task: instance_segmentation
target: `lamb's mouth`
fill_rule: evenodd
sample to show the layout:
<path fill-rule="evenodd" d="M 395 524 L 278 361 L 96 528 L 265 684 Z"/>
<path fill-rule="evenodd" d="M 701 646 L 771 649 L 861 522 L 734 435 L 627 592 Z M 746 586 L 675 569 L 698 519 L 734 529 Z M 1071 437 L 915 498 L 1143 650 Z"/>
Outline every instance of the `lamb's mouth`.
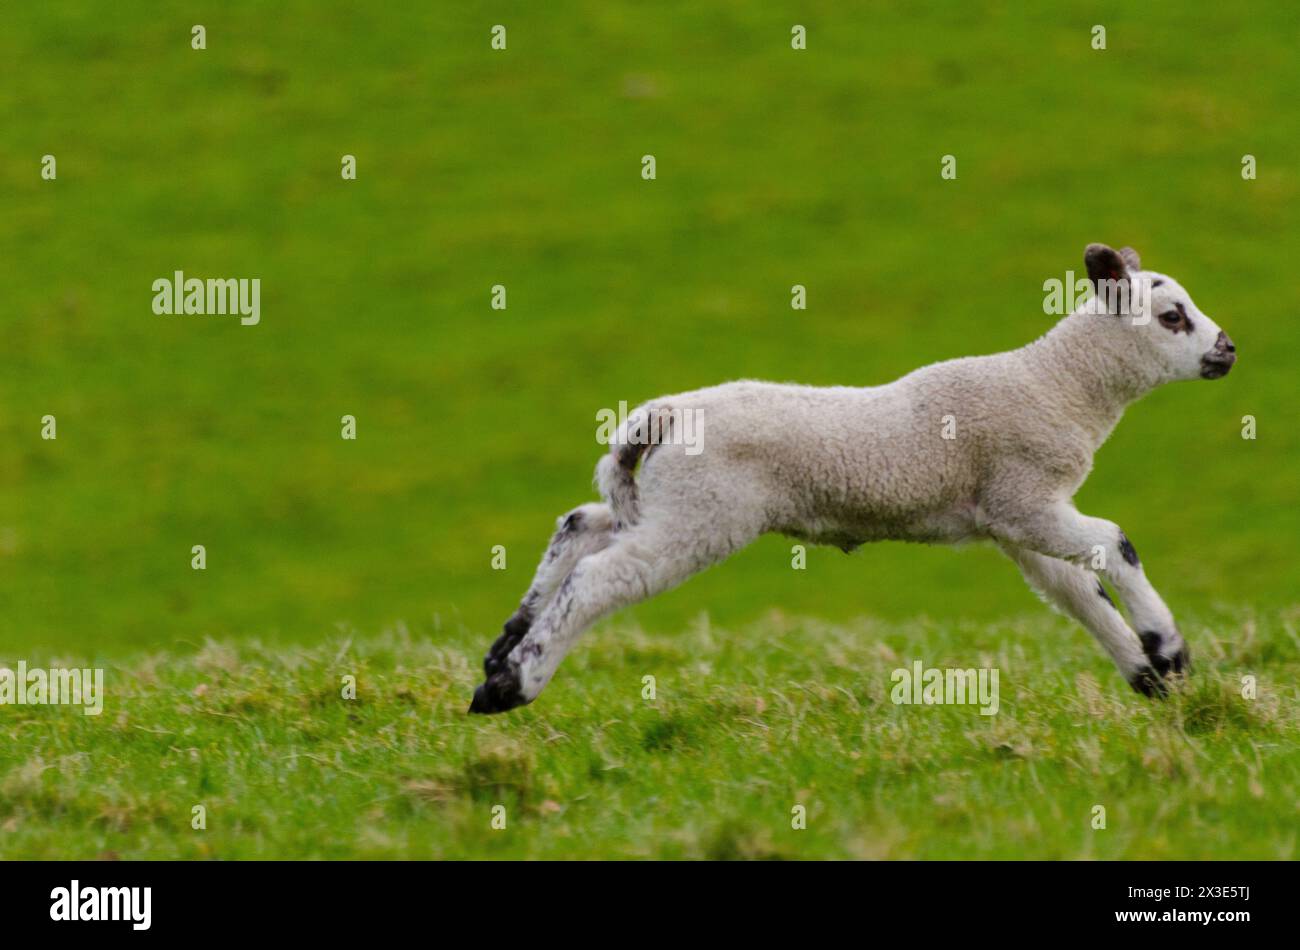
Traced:
<path fill-rule="evenodd" d="M 1224 357 L 1211 358 L 1207 356 L 1201 358 L 1201 369 L 1200 376 L 1204 379 L 1216 379 L 1226 376 L 1235 362 L 1235 355 L 1229 354 Z"/>

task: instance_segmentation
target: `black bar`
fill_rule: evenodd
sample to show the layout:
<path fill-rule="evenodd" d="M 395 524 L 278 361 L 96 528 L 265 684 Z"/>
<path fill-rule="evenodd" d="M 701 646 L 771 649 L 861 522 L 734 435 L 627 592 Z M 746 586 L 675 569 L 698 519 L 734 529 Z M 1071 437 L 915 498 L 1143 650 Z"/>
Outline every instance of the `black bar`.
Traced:
<path fill-rule="evenodd" d="M 45 934 L 225 937 L 283 935 L 336 939 L 350 934 L 375 936 L 375 927 L 430 927 L 430 938 L 465 927 L 514 942 L 559 938 L 556 929 L 614 937 L 690 919 L 694 934 L 714 930 L 733 938 L 750 931 L 759 939 L 777 918 L 820 928 L 837 921 L 863 937 L 902 922 L 927 938 L 1034 927 L 1025 933 L 1082 935 L 1131 933 L 1138 939 L 1198 932 L 1226 942 L 1287 927 L 1294 915 L 1286 906 L 1294 890 L 1295 868 L 1291 864 L 1255 862 L 1071 863 L 1021 862 L 770 863 L 264 862 L 144 862 L 134 863 L 14 862 L 1 865 L 5 934 L 36 930 Z M 51 920 L 55 888 L 70 890 L 75 879 L 82 901 L 90 888 L 150 887 L 148 931 L 136 931 L 131 921 Z M 1118 915 L 1153 912 L 1154 919 L 1120 919 Z M 1215 914 L 1208 922 L 1181 915 Z M 1247 919 L 1221 919 L 1227 912 Z"/>

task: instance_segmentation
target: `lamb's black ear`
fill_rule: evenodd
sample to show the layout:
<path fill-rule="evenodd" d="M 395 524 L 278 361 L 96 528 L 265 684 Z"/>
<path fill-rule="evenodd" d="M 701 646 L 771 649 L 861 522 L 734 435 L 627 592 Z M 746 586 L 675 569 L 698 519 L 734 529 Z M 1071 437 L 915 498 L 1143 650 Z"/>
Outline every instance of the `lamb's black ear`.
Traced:
<path fill-rule="evenodd" d="M 1119 252 L 1104 244 L 1094 243 L 1087 246 L 1084 258 L 1089 280 L 1092 282 L 1096 293 L 1098 281 L 1108 280 L 1117 282 L 1129 277 L 1125 261 Z"/>
<path fill-rule="evenodd" d="M 1137 251 L 1131 247 L 1125 247 L 1120 250 L 1120 255 L 1130 272 L 1137 272 L 1142 270 L 1140 259 Z"/>

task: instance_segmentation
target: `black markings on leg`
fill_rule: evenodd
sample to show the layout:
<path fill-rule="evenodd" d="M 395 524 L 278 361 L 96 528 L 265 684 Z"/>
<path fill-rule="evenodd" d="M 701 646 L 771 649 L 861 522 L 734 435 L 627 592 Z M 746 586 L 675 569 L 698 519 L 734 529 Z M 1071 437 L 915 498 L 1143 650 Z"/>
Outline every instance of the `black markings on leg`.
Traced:
<path fill-rule="evenodd" d="M 1171 673 L 1180 673 L 1190 670 L 1190 651 L 1185 644 L 1169 657 L 1160 651 L 1166 639 L 1156 631 L 1144 631 L 1138 634 L 1143 650 L 1155 671 L 1162 677 Z"/>
<path fill-rule="evenodd" d="M 1118 609 L 1115 603 L 1101 582 L 1097 581 L 1097 594 L 1110 605 L 1113 609 Z"/>
<path fill-rule="evenodd" d="M 574 577 L 579 568 L 575 568 L 562 582 L 553 599 L 552 604 L 557 605 L 557 612 L 562 609 L 562 613 L 558 613 L 556 623 L 561 626 L 566 622 L 574 606 Z"/>
<path fill-rule="evenodd" d="M 1156 631 L 1143 631 L 1138 634 L 1143 650 L 1156 673 L 1162 677 L 1168 674 L 1172 666 L 1171 660 L 1160 652 L 1163 641 L 1162 636 Z"/>
<path fill-rule="evenodd" d="M 502 671 L 506 657 L 524 637 L 532 625 L 533 618 L 531 608 L 525 603 L 505 623 L 502 633 L 493 644 L 484 660 L 484 670 L 486 675 L 490 677 Z"/>
<path fill-rule="evenodd" d="M 545 563 L 551 563 L 567 550 L 573 537 L 583 532 L 585 528 L 585 520 L 581 511 L 573 511 L 566 516 L 554 534 L 543 558 Z"/>
<path fill-rule="evenodd" d="M 1125 534 L 1121 531 L 1120 535 L 1119 546 L 1120 551 L 1125 561 L 1132 566 L 1138 566 L 1140 562 L 1137 552 Z"/>
<path fill-rule="evenodd" d="M 1159 651 L 1165 640 L 1157 631 L 1143 631 L 1138 634 L 1143 650 L 1149 661 L 1150 665 L 1137 672 L 1129 681 L 1131 686 L 1138 692 L 1151 698 L 1165 698 L 1169 693 L 1169 685 L 1166 680 L 1170 672 L 1181 673 L 1187 665 L 1187 651 L 1185 646 L 1172 657 L 1166 656 Z"/>

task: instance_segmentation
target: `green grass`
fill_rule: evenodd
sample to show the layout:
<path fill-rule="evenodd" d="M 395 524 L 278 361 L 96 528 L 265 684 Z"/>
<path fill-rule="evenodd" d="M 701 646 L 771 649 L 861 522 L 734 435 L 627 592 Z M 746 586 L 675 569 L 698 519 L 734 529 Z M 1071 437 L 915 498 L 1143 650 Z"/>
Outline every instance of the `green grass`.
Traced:
<path fill-rule="evenodd" d="M 1215 618 L 1212 628 L 1189 624 L 1198 674 L 1166 703 L 1134 695 L 1082 632 L 1046 615 L 1003 624 L 832 624 L 773 615 L 747 628 L 721 630 L 702 618 L 677 635 L 652 635 L 634 627 L 608 625 L 599 631 L 534 705 L 504 717 L 468 718 L 464 711 L 477 671 L 477 643 L 437 630 L 406 631 L 297 649 L 211 643 L 181 654 L 155 654 L 108 670 L 109 708 L 96 718 L 67 707 L 11 707 L 0 720 L 0 857 L 368 858 L 846 858 L 1296 858 L 1300 781 L 1297 613 L 1286 616 Z M 974 664 L 1000 669 L 1000 709 L 986 718 L 974 706 L 906 706 L 890 702 L 891 671 L 918 659 L 930 666 Z M 1258 698 L 1241 698 L 1243 675 L 1258 676 Z M 343 676 L 357 677 L 357 699 L 342 699 Z M 191 829 L 193 806 L 206 808 L 207 829 Z M 795 805 L 806 808 L 806 829 L 791 829 Z M 1091 827 L 1097 804 L 1106 808 L 1105 830 Z M 645 676 L 655 677 L 655 699 L 642 698 Z M 504 806 L 505 829 L 492 828 L 495 806 Z"/>
<path fill-rule="evenodd" d="M 852 11 L 826 1 L 789 11 L 757 4 L 382 4 L 353 11 L 336 2 L 228 3 L 196 13 L 183 4 L 124 5 L 101 17 L 56 0 L 7 8 L 0 43 L 11 79 L 0 88 L 0 284 L 5 290 L 0 401 L 0 656 L 52 644 L 113 654 L 207 636 L 311 644 L 341 621 L 369 630 L 404 620 L 496 628 L 517 599 L 556 515 L 589 498 L 598 409 L 744 376 L 825 384 L 881 383 L 934 360 L 1018 346 L 1045 331 L 1042 281 L 1076 270 L 1089 240 L 1136 245 L 1149 265 L 1175 273 L 1237 342 L 1242 360 L 1225 381 L 1171 386 L 1134 407 L 1100 455 L 1081 507 L 1124 525 L 1174 609 L 1293 605 L 1300 431 L 1292 423 L 1300 286 L 1293 279 L 1300 177 L 1292 7 L 1198 4 L 880 4 Z M 638 622 L 669 630 L 705 607 L 722 622 L 746 623 L 771 605 L 824 617 L 996 619 L 1023 606 L 1022 585 L 994 556 L 885 545 L 852 562 L 825 556 L 805 584 L 790 583 L 788 547 L 773 538 L 742 554 L 732 566 L 636 610 Z M 198 276 L 260 276 L 262 324 L 153 315 L 151 281 L 179 269 Z M 809 26 L 809 50 L 789 49 L 790 23 Z M 507 23 L 509 50 L 490 51 L 488 29 Z M 1109 49 L 1090 49 L 1092 23 L 1109 24 Z M 488 569 L 493 544 L 511 552 L 509 572 Z M 509 310 L 488 309 L 492 284 L 508 286 Z M 208 546 L 207 573 L 189 570 L 192 545 Z M 808 286 L 809 310 L 789 309 L 792 284 Z M 958 180 L 940 181 L 941 155 L 958 156 Z M 1241 180 L 1240 156 L 1257 155 L 1260 179 Z M 57 182 L 37 176 L 44 153 L 59 159 Z M 208 49 L 188 47 L 194 21 L 208 26 Z M 358 441 L 338 438 L 344 413 L 358 417 Z M 358 180 L 340 180 L 342 154 L 358 156 Z M 658 156 L 658 180 L 640 180 L 642 154 Z M 38 438 L 45 413 L 58 417 L 58 441 Z M 1242 415 L 1257 416 L 1258 439 L 1240 439 Z"/>
<path fill-rule="evenodd" d="M 1300 430 L 1293 422 L 1300 311 L 1297 10 L 1292 4 L 970 3 L 424 3 L 254 2 L 88 5 L 50 0 L 0 11 L 0 288 L 0 662 L 68 655 L 112 669 L 108 712 L 93 721 L 64 710 L 0 710 L 5 778 L 0 854 L 472 854 L 1291 855 L 1296 814 L 1293 702 Z M 1241 362 L 1225 381 L 1169 386 L 1132 408 L 1100 455 L 1079 506 L 1123 525 L 1206 666 L 1188 700 L 1152 708 L 1131 695 L 1084 636 L 1039 613 L 1014 570 L 995 551 L 881 544 L 854 555 L 813 549 L 806 572 L 790 571 L 789 542 L 772 537 L 580 643 L 537 709 L 486 724 L 461 718 L 478 659 L 522 594 L 557 514 L 589 498 L 598 409 L 745 376 L 823 384 L 879 384 L 933 360 L 1018 346 L 1044 332 L 1043 281 L 1080 270 L 1083 246 L 1092 240 L 1137 246 L 1148 266 L 1173 273 L 1237 343 Z M 959 710 L 882 707 L 882 643 L 935 666 L 1008 653 L 1005 712 L 987 722 Z M 151 282 L 180 268 L 192 276 L 261 278 L 262 323 L 153 315 Z M 1237 663 L 1274 685 L 1250 708 L 1227 702 Z M 361 701 L 340 706 L 333 680 L 349 664 L 367 670 Z M 765 614 L 776 607 L 830 633 L 771 632 Z M 510 833 L 483 834 L 494 795 L 511 807 Z M 1082 813 L 1109 795 L 1110 831 L 1091 835 Z M 663 670 L 659 704 L 639 702 L 639 675 Z M 210 801 L 210 831 L 188 832 L 188 803 Z M 811 825 L 792 837 L 788 808 L 806 792 Z M 1221 659 L 1200 645 L 1197 618 L 1222 640 Z M 702 611 L 735 636 L 689 631 Z M 808 26 L 809 49 L 790 50 L 791 24 Z M 494 23 L 508 26 L 509 50 L 488 48 Z M 792 284 L 808 287 L 808 310 L 789 309 Z M 339 178 L 341 155 L 357 155 L 358 180 Z M 1092 24 L 1108 26 L 1108 50 L 1090 49 Z M 357 416 L 358 441 L 338 437 L 343 414 Z M 508 310 L 488 308 L 495 283 L 508 287 Z M 38 177 L 43 154 L 58 158 L 57 181 Z M 939 179 L 944 154 L 958 157 L 958 180 Z M 193 23 L 207 26 L 207 50 L 189 48 Z M 1241 180 L 1242 155 L 1257 156 L 1259 179 Z M 39 438 L 43 415 L 58 417 L 58 440 Z M 658 180 L 639 178 L 645 153 L 657 156 Z M 490 570 L 492 546 L 506 546 L 508 570 Z M 207 546 L 208 569 L 190 570 L 194 544 Z M 1258 438 L 1241 439 L 1242 416 L 1257 418 Z M 410 642 L 377 633 L 407 623 Z"/>

